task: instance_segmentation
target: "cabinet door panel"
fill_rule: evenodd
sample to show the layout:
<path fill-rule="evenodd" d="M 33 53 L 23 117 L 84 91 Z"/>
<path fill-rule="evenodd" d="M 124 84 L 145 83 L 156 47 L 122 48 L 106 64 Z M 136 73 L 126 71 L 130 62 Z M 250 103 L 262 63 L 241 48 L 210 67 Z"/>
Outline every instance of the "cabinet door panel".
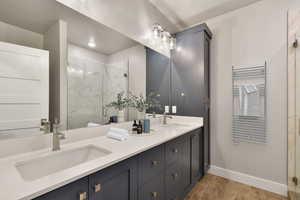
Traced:
<path fill-rule="evenodd" d="M 139 179 L 141 184 L 156 176 L 163 171 L 164 167 L 164 156 L 163 145 L 161 145 L 145 152 L 140 155 L 139 156 Z"/>
<path fill-rule="evenodd" d="M 127 160 L 121 163 L 92 175 L 90 177 L 90 200 L 135 200 L 137 192 L 137 163 L 135 159 L 130 159 L 132 160 Z"/>
<path fill-rule="evenodd" d="M 184 150 L 184 139 L 185 138 L 181 137 L 166 143 L 166 164 L 169 165 L 180 162 L 180 159 L 182 159 L 182 155 Z"/>
<path fill-rule="evenodd" d="M 193 131 L 190 137 L 191 141 L 191 182 L 194 183 L 203 175 L 203 134 L 200 129 Z"/>
<path fill-rule="evenodd" d="M 86 200 L 88 200 L 88 177 L 86 177 L 67 185 L 57 189 L 42 196 L 35 199 L 36 200 L 80 200 L 80 195 L 86 196 Z"/>
<path fill-rule="evenodd" d="M 146 85 L 146 89 L 147 95 L 151 93 L 152 92 L 156 94 L 157 95 L 156 99 L 159 101 L 162 106 L 170 105 L 170 95 L 171 91 L 170 74 L 170 59 L 167 57 L 155 51 L 148 48 L 147 47 L 146 71 L 147 69 L 146 77 L 147 75 Z M 164 110 L 165 109 L 152 108 L 147 111 L 150 113 L 154 112 L 162 114 Z"/>
<path fill-rule="evenodd" d="M 152 177 L 152 179 L 147 182 L 139 187 L 139 192 L 138 199 L 141 200 L 163 200 L 165 199 L 164 194 L 164 178 L 163 174 L 159 174 L 159 175 Z"/>
<path fill-rule="evenodd" d="M 205 102 L 205 80 L 204 78 L 205 74 L 204 70 L 203 37 L 203 33 L 195 31 L 188 32 L 180 33 L 176 36 L 177 42 L 177 46 L 181 48 L 181 51 L 172 51 L 172 69 L 171 67 L 172 74 L 172 105 L 177 105 L 177 114 L 187 116 L 203 116 L 205 108 L 203 103 Z"/>
<path fill-rule="evenodd" d="M 165 177 L 166 183 L 166 195 L 167 199 L 168 199 L 174 196 L 180 195 L 183 191 L 182 184 L 181 186 L 181 181 L 183 176 L 182 171 L 179 165 L 175 165 L 171 167 L 168 167 L 166 173 Z"/>

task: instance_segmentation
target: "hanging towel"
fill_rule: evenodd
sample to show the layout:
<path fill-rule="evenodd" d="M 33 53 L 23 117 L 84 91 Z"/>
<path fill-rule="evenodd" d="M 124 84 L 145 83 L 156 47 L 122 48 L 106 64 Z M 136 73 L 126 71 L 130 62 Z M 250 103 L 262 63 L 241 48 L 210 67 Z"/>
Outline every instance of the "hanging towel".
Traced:
<path fill-rule="evenodd" d="M 260 116 L 260 99 L 259 90 L 258 90 L 256 85 L 254 84 L 250 84 L 248 85 L 243 85 L 239 87 L 239 92 L 240 110 L 240 115 L 245 116 Z"/>

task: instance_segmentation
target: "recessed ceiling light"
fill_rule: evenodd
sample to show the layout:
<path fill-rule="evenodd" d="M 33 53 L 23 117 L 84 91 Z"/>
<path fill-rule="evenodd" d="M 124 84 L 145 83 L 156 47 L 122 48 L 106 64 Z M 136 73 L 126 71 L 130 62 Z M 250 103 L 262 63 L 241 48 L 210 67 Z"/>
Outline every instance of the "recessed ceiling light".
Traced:
<path fill-rule="evenodd" d="M 88 44 L 89 47 L 94 48 L 96 47 L 96 44 L 94 40 L 92 39 L 91 39 Z"/>

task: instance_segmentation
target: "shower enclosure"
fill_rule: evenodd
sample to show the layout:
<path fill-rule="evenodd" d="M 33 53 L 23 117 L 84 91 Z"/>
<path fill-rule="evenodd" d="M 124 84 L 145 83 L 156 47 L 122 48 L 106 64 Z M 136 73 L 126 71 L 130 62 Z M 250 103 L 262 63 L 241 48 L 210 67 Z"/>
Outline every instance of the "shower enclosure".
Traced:
<path fill-rule="evenodd" d="M 67 107 L 67 128 L 70 129 L 81 128 L 97 124 L 101 125 L 107 123 L 109 119 L 109 116 L 114 115 L 116 111 L 112 109 L 107 109 L 105 106 L 115 99 L 118 93 L 123 92 L 128 95 L 128 61 L 114 62 L 102 62 L 88 58 L 80 57 L 69 57 L 67 73 L 68 84 Z"/>
<path fill-rule="evenodd" d="M 300 10 L 290 10 L 288 18 L 288 79 L 288 188 L 289 196 L 291 200 L 300 200 L 300 135 Z"/>

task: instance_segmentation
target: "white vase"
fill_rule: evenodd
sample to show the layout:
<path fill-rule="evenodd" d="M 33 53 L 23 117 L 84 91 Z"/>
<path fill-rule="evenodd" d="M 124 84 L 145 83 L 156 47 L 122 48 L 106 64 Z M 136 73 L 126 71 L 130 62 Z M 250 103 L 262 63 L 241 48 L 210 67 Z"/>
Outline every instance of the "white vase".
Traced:
<path fill-rule="evenodd" d="M 137 113 L 137 118 L 138 120 L 142 120 L 146 118 L 146 114 L 145 111 L 140 112 L 139 110 Z"/>
<path fill-rule="evenodd" d="M 124 110 L 119 110 L 118 113 L 118 123 L 126 122 L 125 121 L 125 114 Z"/>

